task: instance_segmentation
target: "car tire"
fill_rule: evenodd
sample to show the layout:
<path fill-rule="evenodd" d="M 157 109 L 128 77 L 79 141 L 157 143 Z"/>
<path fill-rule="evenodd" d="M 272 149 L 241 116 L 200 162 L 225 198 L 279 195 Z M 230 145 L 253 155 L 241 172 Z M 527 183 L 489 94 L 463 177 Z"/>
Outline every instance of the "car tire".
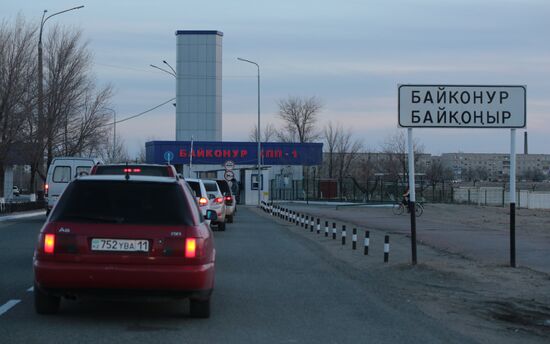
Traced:
<path fill-rule="evenodd" d="M 227 223 L 233 223 L 233 215 L 227 215 Z"/>
<path fill-rule="evenodd" d="M 191 299 L 190 302 L 190 316 L 194 318 L 209 318 L 210 316 L 210 298 L 205 300 Z"/>
<path fill-rule="evenodd" d="M 222 222 L 218 223 L 218 230 L 221 231 L 225 231 L 226 227 L 226 223 L 225 222 Z"/>
<path fill-rule="evenodd" d="M 36 313 L 41 314 L 54 314 L 59 311 L 61 298 L 59 297 L 53 296 L 43 291 L 35 285 L 33 289 L 34 295 L 34 304 Z"/>

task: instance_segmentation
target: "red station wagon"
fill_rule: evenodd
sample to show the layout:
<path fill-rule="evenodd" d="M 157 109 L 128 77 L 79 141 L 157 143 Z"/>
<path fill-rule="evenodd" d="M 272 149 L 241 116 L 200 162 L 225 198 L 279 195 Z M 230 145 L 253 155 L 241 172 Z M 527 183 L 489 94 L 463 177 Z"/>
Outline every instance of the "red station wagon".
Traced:
<path fill-rule="evenodd" d="M 215 254 L 213 236 L 188 188 L 174 178 L 127 175 L 100 175 L 80 177 L 69 184 L 41 230 L 34 256 L 34 294 L 36 312 L 42 314 L 57 313 L 62 297 L 72 298 L 89 294 L 94 296 L 123 297 L 144 295 L 150 297 L 190 298 L 190 316 L 206 318 L 210 313 L 210 297 L 213 290 Z M 209 211 L 206 217 L 215 220 L 217 216 L 215 212 Z"/>

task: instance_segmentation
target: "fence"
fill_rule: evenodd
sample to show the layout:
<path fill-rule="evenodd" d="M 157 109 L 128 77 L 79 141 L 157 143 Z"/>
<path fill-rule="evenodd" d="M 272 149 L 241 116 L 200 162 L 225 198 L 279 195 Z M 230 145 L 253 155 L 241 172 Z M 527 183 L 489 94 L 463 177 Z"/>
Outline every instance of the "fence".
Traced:
<path fill-rule="evenodd" d="M 406 183 L 393 181 L 389 182 L 378 179 L 360 183 L 352 178 L 346 178 L 341 181 L 333 179 L 322 179 L 294 180 L 284 185 L 275 180 L 271 180 L 270 187 L 270 200 L 305 201 L 336 201 L 359 202 L 365 203 L 369 202 L 382 203 L 394 202 L 399 199 L 407 187 Z M 441 183 L 436 186 L 421 182 L 417 184 L 416 192 L 418 200 L 429 202 L 447 203 L 453 201 L 453 189 L 450 184 Z"/>
<path fill-rule="evenodd" d="M 14 202 L 6 201 L 2 198 L 0 198 L 0 215 L 12 213 L 17 212 L 33 210 L 44 209 L 46 205 L 45 201 L 31 202 Z"/>
<path fill-rule="evenodd" d="M 346 178 L 342 181 L 331 179 L 294 180 L 286 186 L 272 182 L 270 192 L 271 200 L 302 201 L 341 201 L 363 203 L 392 203 L 400 199 L 407 185 L 402 182 L 391 182 L 376 180 L 360 183 L 350 178 Z M 449 183 L 440 183 L 436 185 L 431 185 L 421 182 L 416 184 L 416 192 L 417 200 L 424 202 L 441 203 L 452 203 L 491 206 L 507 206 L 509 202 L 509 191 L 504 187 L 487 186 L 465 187 L 459 187 Z M 517 207 L 533 209 L 550 209 L 550 191 L 517 190 Z"/>
<path fill-rule="evenodd" d="M 456 203 L 471 204 L 489 206 L 506 206 L 509 202 L 509 190 L 503 187 L 461 187 L 454 190 L 454 202 Z M 542 191 L 518 190 L 516 196 L 516 206 L 520 208 L 539 209 L 550 209 L 550 191 Z"/>

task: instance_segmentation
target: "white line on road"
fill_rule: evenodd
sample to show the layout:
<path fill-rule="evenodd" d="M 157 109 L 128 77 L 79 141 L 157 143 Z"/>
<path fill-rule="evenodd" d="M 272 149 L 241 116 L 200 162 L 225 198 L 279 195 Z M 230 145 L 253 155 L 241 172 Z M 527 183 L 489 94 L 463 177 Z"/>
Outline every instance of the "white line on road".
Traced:
<path fill-rule="evenodd" d="M 22 300 L 18 300 L 13 299 L 15 300 L 10 300 L 0 307 L 0 316 L 7 312 L 10 309 Z"/>
<path fill-rule="evenodd" d="M 32 286 L 26 290 L 28 291 L 26 292 L 33 292 L 34 291 L 34 287 Z"/>
<path fill-rule="evenodd" d="M 26 213 L 22 214 L 10 215 L 4 216 L 0 216 L 0 222 L 5 221 L 7 221 L 17 219 L 32 217 L 40 215 L 45 215 L 45 211 L 37 211 L 39 212 Z"/>

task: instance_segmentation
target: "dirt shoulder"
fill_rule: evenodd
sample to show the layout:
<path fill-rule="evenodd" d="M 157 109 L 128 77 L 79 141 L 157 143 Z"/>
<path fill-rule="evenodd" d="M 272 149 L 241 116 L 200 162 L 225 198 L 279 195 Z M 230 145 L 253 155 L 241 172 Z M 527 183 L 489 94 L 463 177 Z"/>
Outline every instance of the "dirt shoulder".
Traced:
<path fill-rule="evenodd" d="M 320 244 L 332 258 L 344 261 L 356 268 L 378 276 L 401 297 L 416 304 L 424 313 L 445 323 L 450 327 L 483 343 L 545 343 L 550 339 L 550 274 L 522 265 L 517 268 L 508 267 L 507 252 L 501 254 L 490 251 L 479 256 L 462 247 L 463 242 L 453 243 L 453 237 L 470 231 L 470 241 L 485 237 L 498 239 L 497 247 L 507 234 L 506 209 L 445 205 L 428 205 L 423 223 L 419 228 L 418 265 L 411 266 L 409 228 L 406 215 L 396 219 L 389 208 L 355 208 L 339 209 L 288 204 L 288 208 L 321 218 L 321 233 L 290 224 L 280 219 L 270 218 L 285 224 L 287 229 Z M 518 210 L 518 222 L 524 230 L 522 235 L 537 243 L 537 247 L 549 257 L 550 247 L 547 243 L 549 228 L 550 212 L 522 210 Z M 390 263 L 383 263 L 383 251 L 384 235 L 390 235 Z M 369 230 L 370 238 L 369 256 L 363 254 L 364 230 Z M 358 230 L 357 250 L 351 250 L 352 230 L 355 226 Z M 341 245 L 341 225 L 347 226 L 347 245 Z M 332 221 L 337 224 L 337 240 L 332 240 Z M 324 221 L 329 221 L 329 236 L 324 235 Z M 435 232 L 439 235 L 427 235 L 421 232 Z M 492 246 L 481 241 L 477 246 Z M 442 238 L 452 238 L 438 241 Z"/>

